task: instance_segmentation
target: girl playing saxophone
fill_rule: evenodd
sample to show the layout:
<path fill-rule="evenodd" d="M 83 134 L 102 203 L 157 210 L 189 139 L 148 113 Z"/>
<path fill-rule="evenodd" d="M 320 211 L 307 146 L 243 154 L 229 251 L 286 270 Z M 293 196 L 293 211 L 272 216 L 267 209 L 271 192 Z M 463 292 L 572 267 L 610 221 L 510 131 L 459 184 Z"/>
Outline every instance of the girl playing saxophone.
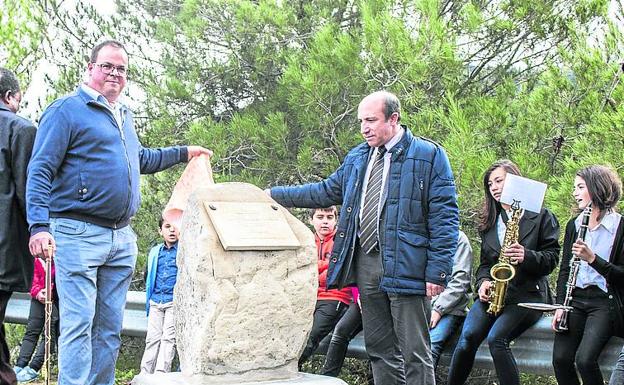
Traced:
<path fill-rule="evenodd" d="M 486 172 L 483 179 L 485 198 L 479 230 L 482 241 L 480 263 L 476 275 L 476 286 L 478 290 L 478 297 L 469 312 L 466 319 L 450 365 L 448 385 L 464 384 L 470 373 L 478 347 L 486 337 L 500 384 L 509 385 L 520 385 L 519 374 L 515 360 L 509 348 L 510 342 L 516 338 L 540 319 L 541 312 L 517 306 L 518 302 L 547 302 L 549 292 L 546 277 L 556 266 L 560 249 L 559 242 L 559 225 L 555 217 L 549 210 L 542 208 L 540 213 L 525 211 L 514 226 L 519 233 L 514 241 L 506 241 L 505 236 L 513 215 L 509 206 L 500 202 L 501 195 L 507 173 L 520 175 L 519 167 L 507 160 L 502 160 L 494 163 Z M 515 275 L 506 284 L 505 299 L 501 305 L 502 309 L 491 314 L 488 310 L 493 279 L 490 274 L 491 268 L 498 263 L 501 255 L 514 267 Z M 509 243 L 508 247 L 502 248 L 504 243 Z"/>

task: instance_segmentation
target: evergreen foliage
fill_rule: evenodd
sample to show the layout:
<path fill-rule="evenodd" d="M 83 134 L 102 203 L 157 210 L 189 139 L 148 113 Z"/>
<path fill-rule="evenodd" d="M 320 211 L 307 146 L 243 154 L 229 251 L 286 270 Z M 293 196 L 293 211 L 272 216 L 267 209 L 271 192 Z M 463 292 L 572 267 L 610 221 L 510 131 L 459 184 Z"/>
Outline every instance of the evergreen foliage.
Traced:
<path fill-rule="evenodd" d="M 622 32 L 607 15 L 609 7 L 623 25 L 622 2 L 603 0 L 210 0 L 117 0 L 117 12 L 104 17 L 86 2 L 77 1 L 74 7 L 62 0 L 5 0 L 0 19 L 0 64 L 16 70 L 26 88 L 36 61 L 42 58 L 59 69 L 48 73 L 49 100 L 75 89 L 82 78 L 91 47 L 106 37 L 125 42 L 130 52 L 130 97 L 143 145 L 150 147 L 192 143 L 214 149 L 213 165 L 216 182 L 243 181 L 263 187 L 319 181 L 334 171 L 350 148 L 362 141 L 356 116 L 359 100 L 372 91 L 386 89 L 397 94 L 403 105 L 402 122 L 418 135 L 429 137 L 444 146 L 452 164 L 458 188 L 462 224 L 478 254 L 476 227 L 483 197 L 482 175 L 494 160 L 507 157 L 519 165 L 525 176 L 549 183 L 545 205 L 554 211 L 563 226 L 573 213 L 571 195 L 574 172 L 592 163 L 610 164 L 623 176 L 624 118 L 624 89 L 621 64 L 624 52 Z M 139 236 L 140 256 L 136 271 L 142 272 L 148 247 L 159 241 L 156 222 L 181 171 L 180 167 L 142 179 L 143 204 L 132 224 Z"/>
<path fill-rule="evenodd" d="M 46 37 L 45 30 L 47 23 L 44 15 L 36 5 L 36 0 L 4 0 L 0 14 L 0 66 L 7 68 L 14 72 L 19 79 L 23 92 L 29 83 L 34 69 L 38 60 L 43 57 L 42 46 Z"/>
<path fill-rule="evenodd" d="M 116 13 L 108 18 L 97 14 L 88 4 L 80 3 L 70 11 L 59 0 L 33 1 L 47 16 L 47 60 L 60 66 L 61 74 L 50 80 L 54 96 L 73 90 L 81 78 L 90 47 L 107 36 L 126 42 L 131 54 L 131 91 L 142 141 L 147 146 L 193 143 L 214 149 L 213 165 L 217 181 L 246 181 L 262 187 L 318 181 L 332 173 L 350 148 L 361 141 L 356 115 L 359 100 L 373 90 L 386 89 L 397 94 L 403 104 L 402 122 L 418 134 L 440 142 L 447 151 L 456 176 L 464 229 L 476 240 L 476 225 L 483 195 L 482 174 L 489 164 L 497 158 L 509 158 L 519 164 L 525 176 L 549 183 L 546 202 L 563 224 L 571 215 L 571 194 L 573 175 L 578 168 L 591 163 L 607 163 L 621 170 L 624 86 L 620 83 L 623 34 L 607 17 L 608 0 L 461 1 L 445 0 L 295 0 L 286 2 L 274 0 L 185 0 L 118 0 Z M 156 221 L 181 168 L 143 178 L 143 205 L 134 223 L 143 253 L 156 239 Z M 24 5 L 27 0 L 10 0 Z"/>
<path fill-rule="evenodd" d="M 621 125 L 622 85 L 613 86 L 620 73 L 621 34 L 606 18 L 608 1 L 502 1 L 498 2 L 421 0 L 417 1 L 236 1 L 230 2 L 200 0 L 177 3 L 150 1 L 122 5 L 128 14 L 137 8 L 150 16 L 148 24 L 137 18 L 130 23 L 130 29 L 148 28 L 160 53 L 160 60 L 140 75 L 147 86 L 145 142 L 151 144 L 193 142 L 215 149 L 214 167 L 217 181 L 242 180 L 262 186 L 316 182 L 334 171 L 349 149 L 361 141 L 356 116 L 358 101 L 372 90 L 386 89 L 396 93 L 404 104 L 402 122 L 419 134 L 433 139 L 445 146 L 456 174 L 463 225 L 473 239 L 483 194 L 481 177 L 486 167 L 496 158 L 509 158 L 518 163 L 526 176 L 549 183 L 546 202 L 564 223 L 570 215 L 570 189 L 575 169 L 592 162 L 608 163 L 620 168 L 618 131 Z M 159 176 L 147 181 L 149 191 L 168 191 L 172 187 Z M 605 34 L 589 47 L 588 38 L 597 32 Z M 161 206 L 162 202 L 146 199 L 147 205 Z M 609 151 L 595 150 L 607 146 Z"/>

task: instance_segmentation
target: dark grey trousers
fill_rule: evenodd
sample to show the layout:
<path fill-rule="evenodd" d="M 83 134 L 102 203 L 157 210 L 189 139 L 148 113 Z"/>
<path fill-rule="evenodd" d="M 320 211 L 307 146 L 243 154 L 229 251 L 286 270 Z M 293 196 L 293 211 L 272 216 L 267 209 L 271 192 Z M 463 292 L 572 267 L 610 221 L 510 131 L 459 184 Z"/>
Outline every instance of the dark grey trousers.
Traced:
<path fill-rule="evenodd" d="M 4 324 L 5 312 L 10 298 L 13 292 L 8 291 L 0 291 L 0 385 L 13 385 L 17 384 L 15 372 L 13 370 L 10 364 L 10 353 L 6 339 Z"/>
<path fill-rule="evenodd" d="M 434 367 L 430 349 L 430 339 L 428 327 L 431 309 L 430 299 L 424 296 L 391 294 L 379 290 L 382 273 L 382 266 L 379 251 L 372 251 L 369 255 L 360 250 L 356 254 L 357 285 L 359 289 L 362 308 L 362 319 L 367 352 L 371 360 L 375 385 L 435 385 Z"/>

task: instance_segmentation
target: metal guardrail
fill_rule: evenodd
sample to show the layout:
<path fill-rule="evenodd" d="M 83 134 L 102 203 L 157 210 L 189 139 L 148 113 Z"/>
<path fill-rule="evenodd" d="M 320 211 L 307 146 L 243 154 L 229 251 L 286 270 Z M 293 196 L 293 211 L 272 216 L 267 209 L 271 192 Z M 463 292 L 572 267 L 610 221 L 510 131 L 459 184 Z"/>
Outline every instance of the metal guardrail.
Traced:
<path fill-rule="evenodd" d="M 554 375 L 552 364 L 552 355 L 555 332 L 551 328 L 552 316 L 543 316 L 539 322 L 524 333 L 510 344 L 520 372 L 544 375 Z M 624 344 L 624 339 L 617 337 L 612 337 L 599 358 L 599 363 L 603 372 L 608 378 L 616 362 Z M 487 342 L 485 340 L 480 346 L 475 357 L 474 368 L 495 370 Z M 363 334 L 359 333 L 350 343 L 347 356 L 363 359 L 367 358 L 364 342 Z M 449 366 L 453 351 L 459 336 L 458 330 L 453 337 L 446 345 L 438 363 L 443 366 Z M 327 337 L 322 342 L 317 353 L 325 354 L 329 340 Z"/>
<path fill-rule="evenodd" d="M 550 328 L 552 317 L 546 316 L 512 343 L 511 348 L 521 372 L 546 375 L 553 375 L 552 360 L 552 351 L 554 339 L 554 333 Z M 122 335 L 145 338 L 147 326 L 147 319 L 145 311 L 145 292 L 129 291 L 127 295 L 127 300 L 124 315 Z M 25 293 L 14 293 L 6 310 L 5 321 L 10 323 L 27 324 L 31 296 Z M 613 336 L 603 351 L 599 360 L 603 373 L 608 376 L 612 370 L 624 343 L 623 339 Z M 479 347 L 473 367 L 483 369 L 494 369 L 487 342 L 485 342 Z M 350 342 L 347 356 L 356 358 L 367 359 L 362 332 Z M 450 363 L 452 352 L 459 336 L 455 335 L 445 348 L 440 358 L 440 364 L 446 366 Z M 325 338 L 316 353 L 325 354 L 329 339 Z"/>
<path fill-rule="evenodd" d="M 140 337 L 144 338 L 146 336 L 147 324 L 147 319 L 145 309 L 145 292 L 135 291 L 128 291 L 127 298 L 123 321 L 122 334 L 127 336 Z M 31 296 L 27 293 L 13 293 L 6 310 L 5 318 L 5 322 L 20 324 L 27 324 L 30 306 Z"/>

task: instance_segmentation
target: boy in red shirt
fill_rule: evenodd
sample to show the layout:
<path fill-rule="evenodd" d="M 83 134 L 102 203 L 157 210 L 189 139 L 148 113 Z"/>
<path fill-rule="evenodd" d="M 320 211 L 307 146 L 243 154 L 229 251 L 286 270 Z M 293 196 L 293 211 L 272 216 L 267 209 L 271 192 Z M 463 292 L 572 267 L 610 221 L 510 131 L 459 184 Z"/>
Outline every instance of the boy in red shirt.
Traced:
<path fill-rule="evenodd" d="M 315 306 L 313 325 L 306 345 L 299 359 L 299 368 L 314 352 L 323 338 L 332 331 L 334 327 L 346 311 L 352 301 L 351 288 L 346 288 L 339 290 L 327 290 L 326 284 L 327 272 L 336 231 L 337 217 L 337 211 L 335 205 L 328 208 L 311 209 L 309 223 L 314 227 L 317 252 L 319 282 L 316 307 Z"/>

